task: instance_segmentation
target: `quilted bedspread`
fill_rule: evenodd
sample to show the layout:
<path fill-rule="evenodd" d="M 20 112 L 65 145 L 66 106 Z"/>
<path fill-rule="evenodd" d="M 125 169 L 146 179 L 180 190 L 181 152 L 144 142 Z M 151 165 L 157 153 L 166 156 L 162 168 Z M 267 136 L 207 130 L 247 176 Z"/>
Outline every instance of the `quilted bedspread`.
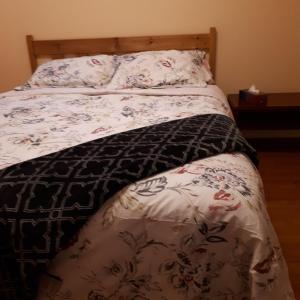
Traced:
<path fill-rule="evenodd" d="M 128 185 L 109 199 L 89 220 L 81 230 L 53 260 L 40 282 L 38 299 L 227 299 L 294 299 L 284 259 L 265 208 L 262 184 L 256 169 L 247 156 L 236 152 L 228 154 L 221 154 L 187 163 Z M 135 129 L 176 120 L 184 120 L 209 114 L 230 115 L 228 105 L 219 89 L 214 88 L 174 89 L 160 91 L 125 91 L 118 93 L 84 90 L 42 90 L 15 92 L 2 95 L 0 103 L 0 163 L 2 169 L 17 163 L 59 151 L 70 147 L 125 131 Z M 26 254 L 18 260 L 26 260 Z M 47 242 L 47 236 L 42 239 Z"/>

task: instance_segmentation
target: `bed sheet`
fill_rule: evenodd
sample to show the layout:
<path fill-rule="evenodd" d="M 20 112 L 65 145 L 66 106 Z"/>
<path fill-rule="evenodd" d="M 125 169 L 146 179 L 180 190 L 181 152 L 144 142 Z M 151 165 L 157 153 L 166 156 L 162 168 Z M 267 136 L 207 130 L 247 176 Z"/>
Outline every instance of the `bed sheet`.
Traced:
<path fill-rule="evenodd" d="M 56 257 L 41 281 L 38 299 L 175 299 L 279 299 L 294 299 L 284 259 L 275 233 L 265 208 L 262 183 L 258 172 L 247 157 L 238 153 L 220 155 L 200 160 L 138 182 L 127 187 L 115 195 L 95 214 L 74 239 L 71 245 Z M 184 88 L 111 91 L 90 89 L 40 89 L 5 93 L 0 96 L 0 168 L 76 145 L 91 140 L 132 129 L 200 114 L 215 113 L 232 116 L 224 94 L 215 85 L 204 88 Z"/>

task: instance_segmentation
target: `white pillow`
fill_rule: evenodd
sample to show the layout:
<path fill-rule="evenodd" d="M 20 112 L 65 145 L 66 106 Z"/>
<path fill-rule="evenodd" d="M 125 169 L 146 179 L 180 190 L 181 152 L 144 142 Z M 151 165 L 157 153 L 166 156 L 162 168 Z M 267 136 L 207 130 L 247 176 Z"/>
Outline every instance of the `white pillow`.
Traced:
<path fill-rule="evenodd" d="M 31 87 L 90 87 L 106 85 L 111 79 L 116 69 L 116 63 L 115 56 L 105 55 L 98 55 L 94 56 L 87 56 L 81 57 L 52 60 L 39 66 L 32 76 L 28 83 L 29 83 Z"/>
<path fill-rule="evenodd" d="M 204 63 L 206 55 L 205 51 L 195 50 L 186 51 L 172 50 L 167 50 L 165 51 L 150 51 L 123 55 L 118 57 L 119 66 L 108 87 L 112 89 L 139 88 L 147 88 L 163 86 L 182 85 L 197 85 L 206 86 L 206 84 L 212 80 L 212 74 L 206 67 Z"/>

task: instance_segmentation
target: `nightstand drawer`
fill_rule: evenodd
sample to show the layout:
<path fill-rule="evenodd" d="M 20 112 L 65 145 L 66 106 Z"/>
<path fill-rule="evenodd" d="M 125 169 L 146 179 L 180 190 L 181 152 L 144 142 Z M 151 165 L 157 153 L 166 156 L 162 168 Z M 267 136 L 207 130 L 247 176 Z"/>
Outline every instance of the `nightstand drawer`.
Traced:
<path fill-rule="evenodd" d="M 300 111 L 296 110 L 287 110 L 283 109 L 276 111 L 250 111 L 252 110 L 244 111 L 240 111 L 235 115 L 237 124 L 239 128 L 244 129 L 258 129 L 262 130 L 269 129 L 300 129 Z"/>

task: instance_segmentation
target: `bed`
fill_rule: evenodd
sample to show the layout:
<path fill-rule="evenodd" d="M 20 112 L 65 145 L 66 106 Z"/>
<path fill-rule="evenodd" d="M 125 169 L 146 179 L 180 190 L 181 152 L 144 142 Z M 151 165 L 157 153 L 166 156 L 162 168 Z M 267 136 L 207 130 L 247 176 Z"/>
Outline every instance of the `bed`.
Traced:
<path fill-rule="evenodd" d="M 232 114 L 224 94 L 207 74 L 215 75 L 216 29 L 212 27 L 207 34 L 169 36 L 38 41 L 27 35 L 27 43 L 33 75 L 28 84 L 0 95 L 0 204 L 1 256 L 0 299 L 68 299 L 72 300 L 141 299 L 202 299 L 271 300 L 295 299 L 289 281 L 287 268 L 275 233 L 266 210 L 262 183 L 256 167 L 255 152 L 240 135 L 234 124 Z M 38 60 L 45 56 L 55 59 L 63 59 L 71 55 L 80 57 L 106 55 L 101 57 L 84 58 L 84 66 L 94 73 L 78 79 L 83 72 L 80 68 L 69 70 L 70 63 L 57 66 L 55 72 L 49 66 L 39 71 Z M 118 165 L 114 176 L 119 176 L 118 180 L 106 182 L 96 192 L 88 178 L 93 177 L 97 186 L 113 164 Z M 196 69 L 188 69 L 196 81 L 191 81 L 182 70 L 190 58 Z M 94 86 L 95 70 L 99 66 L 98 74 L 109 85 Z M 153 51 L 159 53 L 153 79 L 148 72 L 155 55 Z M 119 144 L 130 150 L 122 161 L 113 159 L 120 156 Z M 185 61 L 176 71 L 172 65 L 182 61 L 183 56 Z M 125 169 L 129 160 L 130 164 L 125 173 L 119 173 L 120 169 Z M 131 146 L 136 143 L 135 152 L 130 156 Z M 101 204 L 95 206 L 93 201 L 99 197 Z M 198 81 L 200 69 L 204 80 Z M 194 148 L 200 139 L 201 145 Z M 102 194 L 108 195 L 103 201 Z M 134 76 L 135 68 L 140 68 Z M 162 76 L 162 68 L 167 74 Z M 122 74 L 122 62 L 125 67 Z"/>

